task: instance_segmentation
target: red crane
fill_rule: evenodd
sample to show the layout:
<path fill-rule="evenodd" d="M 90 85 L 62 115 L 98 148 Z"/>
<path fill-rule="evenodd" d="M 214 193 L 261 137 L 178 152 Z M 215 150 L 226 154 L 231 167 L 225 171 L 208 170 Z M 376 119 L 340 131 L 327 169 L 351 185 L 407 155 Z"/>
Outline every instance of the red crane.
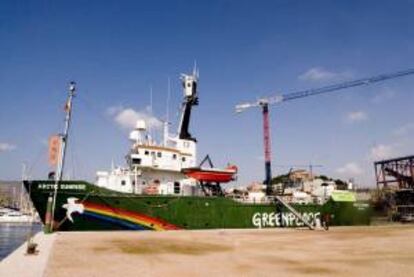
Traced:
<path fill-rule="evenodd" d="M 414 69 L 407 69 L 409 70 L 400 71 L 392 73 L 376 75 L 376 76 L 349 81 L 314 89 L 304 90 L 292 93 L 272 96 L 260 99 L 254 102 L 240 104 L 235 107 L 237 113 L 243 112 L 247 109 L 254 107 L 262 107 L 263 123 L 264 152 L 265 154 L 265 174 L 266 194 L 269 195 L 272 193 L 271 182 L 272 177 L 271 170 L 271 143 L 269 125 L 269 105 L 273 105 L 292 100 L 340 90 L 364 85 L 368 85 L 387 80 L 414 74 Z"/>

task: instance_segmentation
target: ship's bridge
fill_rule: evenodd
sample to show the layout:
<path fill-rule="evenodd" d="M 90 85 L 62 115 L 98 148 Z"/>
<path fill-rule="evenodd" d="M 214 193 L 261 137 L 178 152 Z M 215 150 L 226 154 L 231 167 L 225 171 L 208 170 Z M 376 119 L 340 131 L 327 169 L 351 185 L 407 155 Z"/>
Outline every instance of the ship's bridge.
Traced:
<path fill-rule="evenodd" d="M 186 168 L 195 166 L 196 162 L 196 158 L 193 151 L 188 151 L 194 148 L 189 146 L 195 142 L 191 141 L 188 141 L 187 151 L 183 151 L 176 148 L 173 148 L 161 146 L 140 144 L 134 146 L 130 153 L 129 158 L 129 165 L 133 168 L 151 168 L 164 170 L 181 171 L 182 168 Z"/>

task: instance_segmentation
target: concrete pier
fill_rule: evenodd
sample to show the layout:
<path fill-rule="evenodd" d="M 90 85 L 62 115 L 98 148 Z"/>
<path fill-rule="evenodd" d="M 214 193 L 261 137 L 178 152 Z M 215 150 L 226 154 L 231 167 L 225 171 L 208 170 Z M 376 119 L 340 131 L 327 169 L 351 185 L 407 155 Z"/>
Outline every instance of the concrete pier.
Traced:
<path fill-rule="evenodd" d="M 49 258 L 50 253 L 57 234 L 50 234 L 46 235 L 43 233 L 39 233 L 34 236 L 33 241 L 38 244 L 37 249 L 38 250 L 37 254 L 31 255 L 26 255 L 27 243 L 22 244 L 21 246 L 8 256 L 0 262 L 0 276 L 3 277 L 41 277 L 45 275 L 45 271 Z"/>
<path fill-rule="evenodd" d="M 44 235 L 37 237 L 41 253 L 37 257 L 19 256 L 15 253 L 0 264 L 0 276 L 41 276 L 54 277 L 77 276 L 210 276 L 231 276 L 235 275 L 252 276 L 344 276 L 408 276 L 414 272 L 414 234 L 414 226 L 399 226 L 380 227 L 341 227 L 333 228 L 329 231 L 315 231 L 290 229 L 242 230 L 178 231 L 160 232 L 87 232 L 59 233 L 52 236 Z M 17 268 L 29 266 L 38 269 L 31 275 L 21 275 Z M 6 274 L 5 267 L 14 270 L 15 274 Z M 42 251 L 46 252 L 52 249 L 46 264 L 47 252 L 42 257 Z M 53 242 L 53 247 L 48 246 Z"/>

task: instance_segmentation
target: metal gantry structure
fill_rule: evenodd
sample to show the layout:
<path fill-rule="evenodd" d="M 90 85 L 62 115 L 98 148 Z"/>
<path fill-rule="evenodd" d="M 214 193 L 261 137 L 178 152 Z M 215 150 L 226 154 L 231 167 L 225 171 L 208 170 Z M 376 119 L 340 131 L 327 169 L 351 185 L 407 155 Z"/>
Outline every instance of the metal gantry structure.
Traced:
<path fill-rule="evenodd" d="M 412 221 L 412 216 L 414 213 L 414 155 L 410 156 L 402 157 L 387 160 L 377 161 L 374 164 L 377 186 L 378 191 L 383 207 L 392 214 L 391 220 L 404 221 Z"/>
<path fill-rule="evenodd" d="M 238 114 L 248 109 L 258 107 L 262 109 L 263 121 L 263 134 L 264 142 L 265 164 L 265 174 L 266 194 L 269 195 L 272 193 L 271 182 L 272 177 L 271 168 L 271 146 L 270 131 L 269 106 L 280 104 L 284 102 L 331 92 L 336 92 L 344 89 L 366 85 L 374 84 L 380 82 L 396 78 L 414 74 L 414 69 L 407 69 L 409 70 L 398 71 L 398 72 L 382 74 L 366 78 L 359 79 L 317 88 L 299 91 L 297 92 L 285 94 L 280 94 L 260 99 L 256 101 L 236 105 L 235 109 Z"/>
<path fill-rule="evenodd" d="M 377 186 L 378 189 L 386 188 L 391 187 L 395 187 L 398 189 L 414 189 L 414 156 L 408 156 L 406 157 L 399 157 L 399 158 L 377 161 L 374 164 Z"/>

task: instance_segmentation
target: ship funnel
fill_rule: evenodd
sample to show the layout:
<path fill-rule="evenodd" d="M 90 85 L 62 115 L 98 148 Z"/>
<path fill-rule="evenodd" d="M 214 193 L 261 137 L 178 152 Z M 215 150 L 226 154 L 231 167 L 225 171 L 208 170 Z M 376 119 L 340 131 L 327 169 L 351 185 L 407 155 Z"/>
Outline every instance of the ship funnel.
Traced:
<path fill-rule="evenodd" d="M 197 75 L 199 74 L 195 71 L 190 75 L 185 74 L 181 74 L 181 78 L 182 82 L 184 97 L 183 108 L 179 127 L 178 131 L 180 139 L 196 141 L 189 132 L 189 128 L 191 113 L 192 106 L 198 105 L 198 94 L 197 87 L 198 79 Z"/>

